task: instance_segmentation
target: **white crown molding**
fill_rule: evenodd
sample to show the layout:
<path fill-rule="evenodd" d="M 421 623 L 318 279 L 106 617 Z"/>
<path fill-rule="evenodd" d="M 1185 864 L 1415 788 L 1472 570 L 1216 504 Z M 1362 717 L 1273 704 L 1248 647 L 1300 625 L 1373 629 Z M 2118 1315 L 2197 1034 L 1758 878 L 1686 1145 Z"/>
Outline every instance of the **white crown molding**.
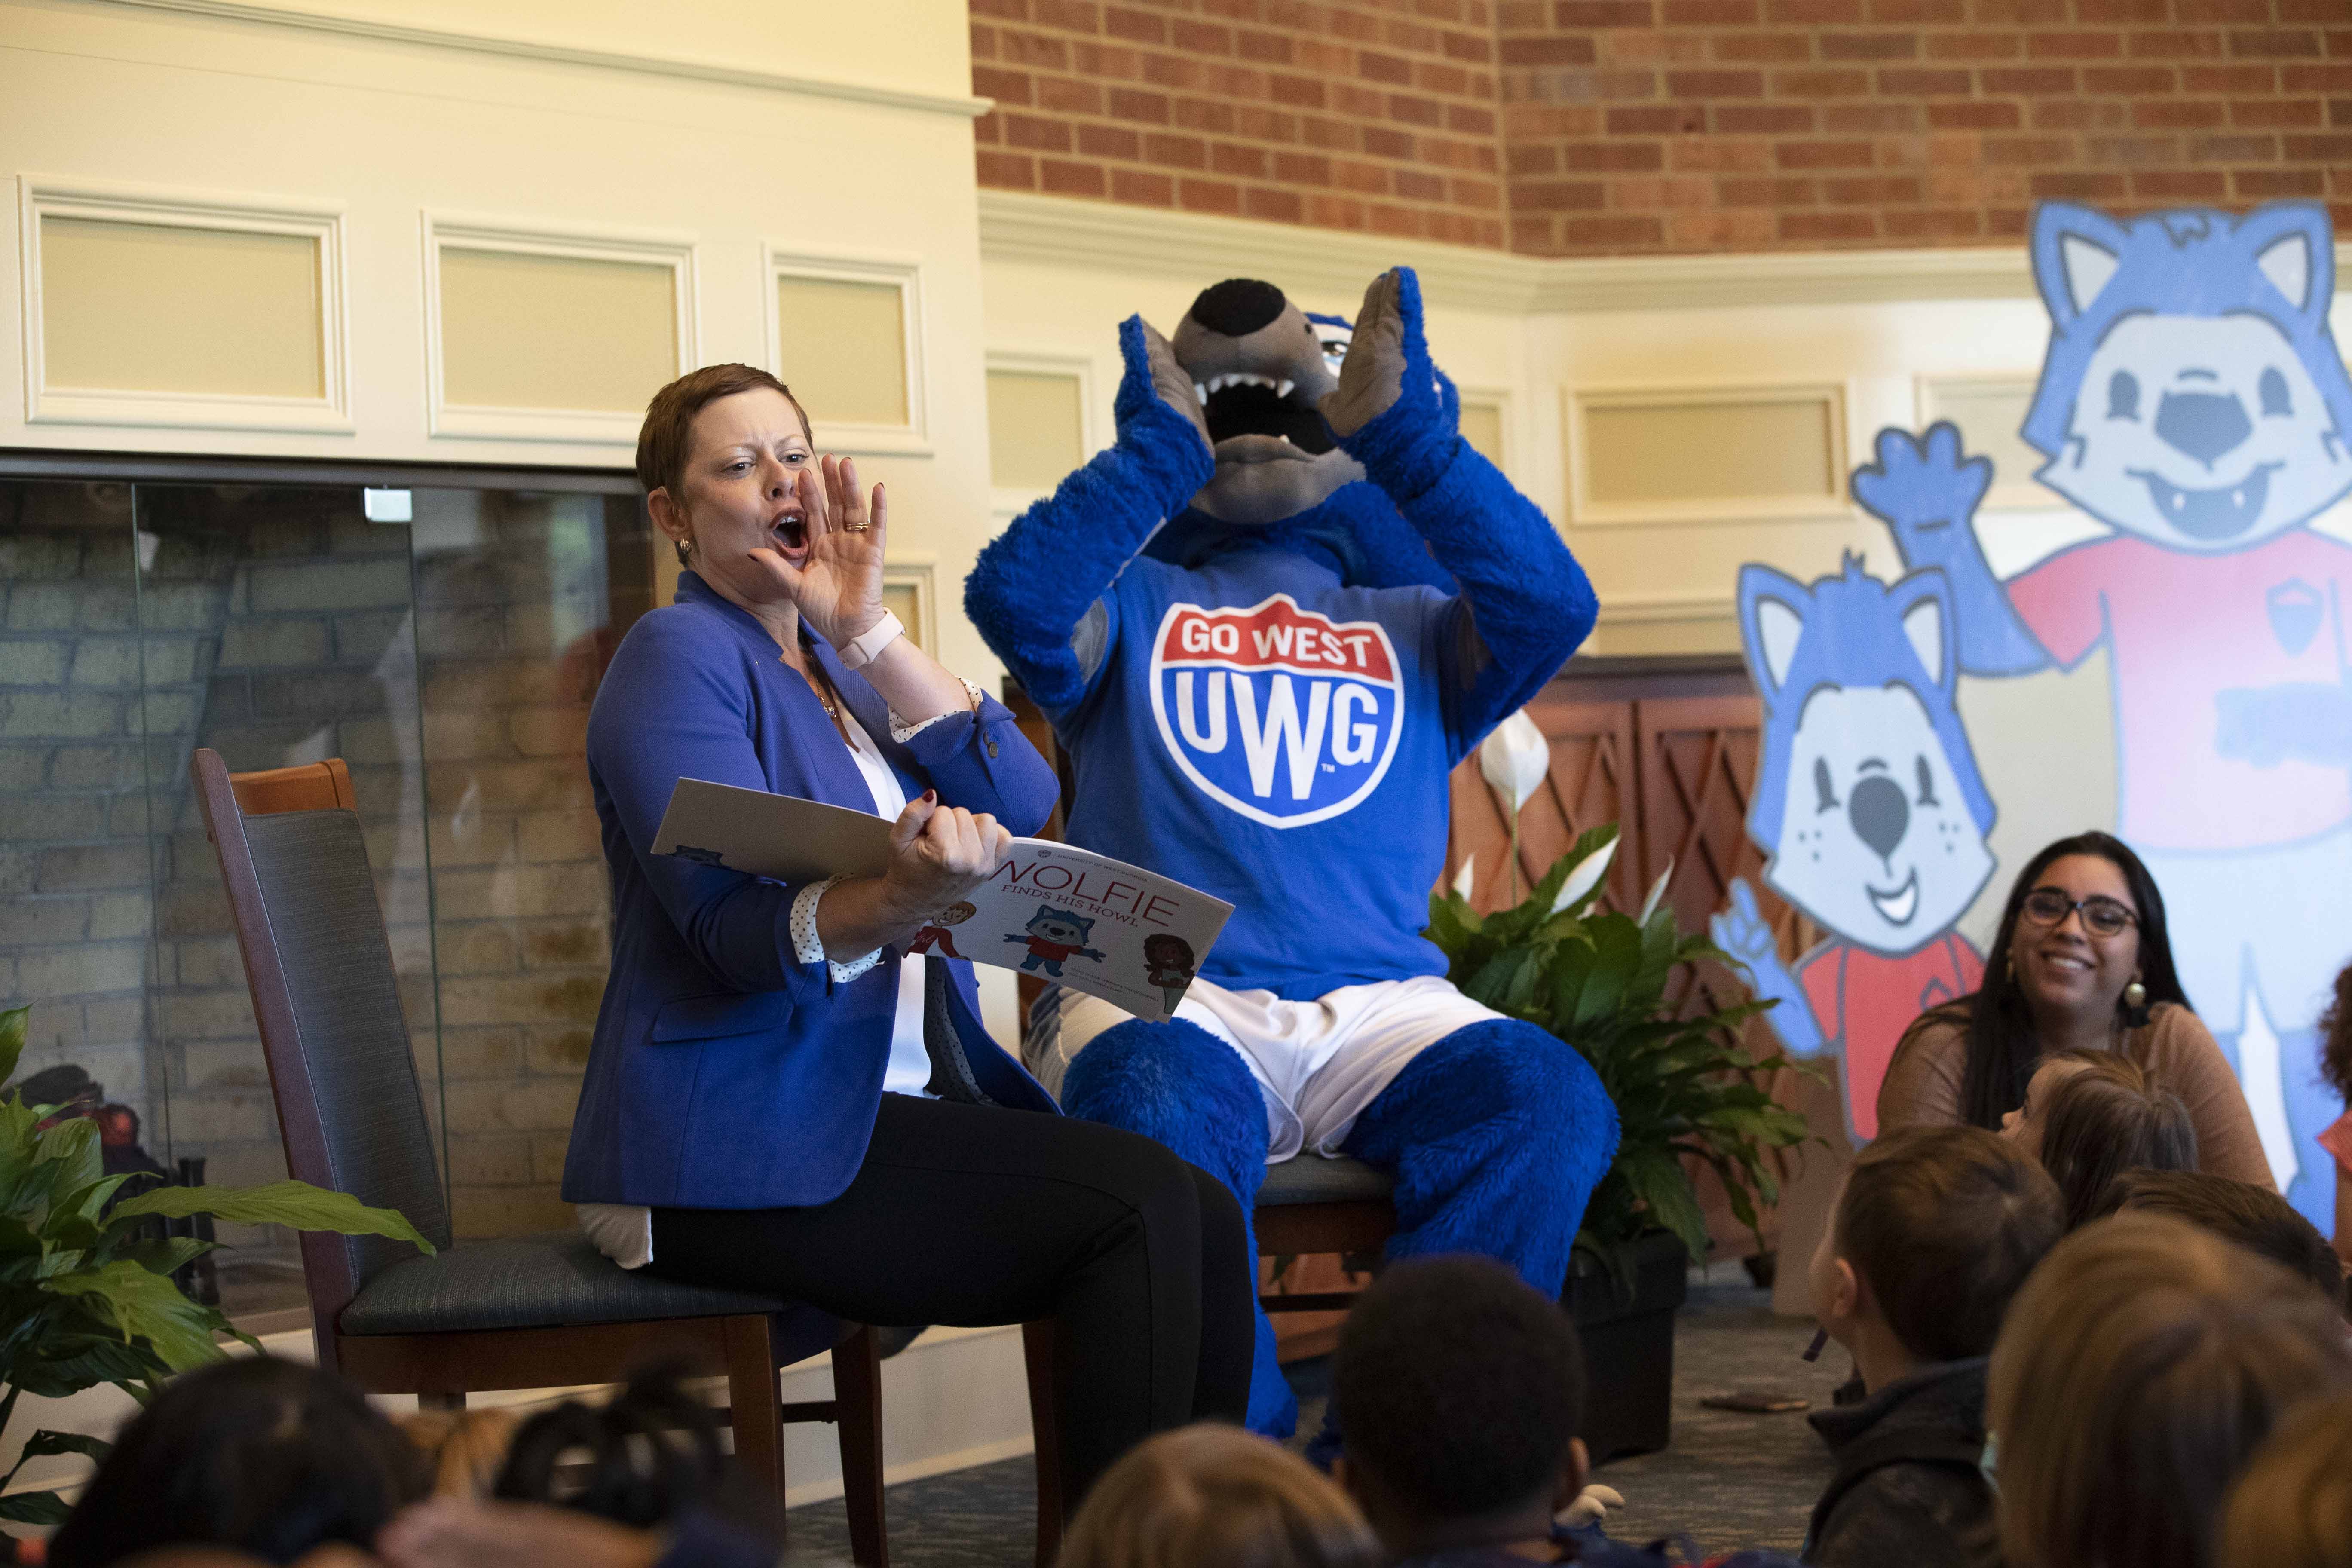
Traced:
<path fill-rule="evenodd" d="M 1400 262 L 1417 268 L 1427 296 L 1451 305 L 1525 312 L 2032 297 L 2033 289 L 2023 247 L 1969 248 L 1544 258 L 1444 244 L 983 188 L 978 193 L 982 253 L 989 259 L 1040 261 L 1197 277 L 1240 274 L 1269 277 L 1293 288 L 1359 291 L 1370 275 Z"/>
<path fill-rule="evenodd" d="M 388 19 L 351 16 L 233 0 L 98 0 L 99 4 L 397 44 L 725 84 L 765 91 L 839 100 L 887 108 L 972 119 L 989 111 L 993 100 L 966 94 L 937 93 L 749 69 L 715 61 L 569 47 L 506 36 L 417 26 Z"/>

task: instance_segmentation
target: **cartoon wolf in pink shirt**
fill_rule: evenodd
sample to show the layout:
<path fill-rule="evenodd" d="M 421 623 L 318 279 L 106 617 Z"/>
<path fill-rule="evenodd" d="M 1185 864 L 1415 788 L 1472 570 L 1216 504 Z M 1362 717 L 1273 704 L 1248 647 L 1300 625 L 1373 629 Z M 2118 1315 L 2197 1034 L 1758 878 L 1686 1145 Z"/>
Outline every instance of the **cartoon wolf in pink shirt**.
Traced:
<path fill-rule="evenodd" d="M 2117 832 L 2143 854 L 2163 888 L 2182 979 L 2200 1015 L 2232 1052 L 2274 1170 L 2300 1208 L 2325 1227 L 2332 1220 L 2328 1163 L 2309 1142 L 2331 1117 L 2306 1062 L 2310 1031 L 2352 942 L 2352 651 L 2344 616 L 2352 548 L 2308 525 L 2352 488 L 2352 384 L 2327 324 L 2335 259 L 2327 212 L 2315 204 L 2273 204 L 2243 216 L 2187 209 L 2120 221 L 2091 209 L 2051 203 L 2036 213 L 2031 254 L 2053 335 L 2022 437 L 2049 459 L 2034 476 L 2113 531 L 1999 581 L 1971 526 L 1992 474 L 1985 458 L 1963 458 L 1955 428 L 1881 432 L 1876 463 L 1854 475 L 1855 500 L 1890 525 L 1907 568 L 1939 567 L 1953 589 L 1963 669 L 1979 677 L 2075 666 L 2103 643 L 2110 662 L 2118 767 Z"/>

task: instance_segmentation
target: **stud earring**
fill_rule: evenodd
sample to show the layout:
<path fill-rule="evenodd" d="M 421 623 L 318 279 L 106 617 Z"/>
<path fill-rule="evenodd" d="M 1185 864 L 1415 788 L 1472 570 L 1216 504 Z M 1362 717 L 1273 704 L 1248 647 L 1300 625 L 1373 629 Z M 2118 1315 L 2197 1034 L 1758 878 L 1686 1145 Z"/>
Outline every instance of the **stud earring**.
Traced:
<path fill-rule="evenodd" d="M 2125 987 L 2122 995 L 2126 1006 L 2134 1011 L 2143 1010 L 2147 1002 L 2147 990 L 2140 981 L 2135 979 Z"/>

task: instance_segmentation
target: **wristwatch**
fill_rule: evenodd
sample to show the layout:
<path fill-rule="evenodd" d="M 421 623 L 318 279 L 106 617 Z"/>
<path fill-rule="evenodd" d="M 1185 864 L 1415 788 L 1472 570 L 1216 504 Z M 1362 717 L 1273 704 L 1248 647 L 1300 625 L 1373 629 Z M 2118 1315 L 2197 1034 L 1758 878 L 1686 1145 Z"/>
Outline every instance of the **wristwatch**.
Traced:
<path fill-rule="evenodd" d="M 864 633 L 840 646 L 837 655 L 845 669 L 856 670 L 871 663 L 892 643 L 905 634 L 904 625 L 895 614 L 886 610 L 879 620 Z"/>

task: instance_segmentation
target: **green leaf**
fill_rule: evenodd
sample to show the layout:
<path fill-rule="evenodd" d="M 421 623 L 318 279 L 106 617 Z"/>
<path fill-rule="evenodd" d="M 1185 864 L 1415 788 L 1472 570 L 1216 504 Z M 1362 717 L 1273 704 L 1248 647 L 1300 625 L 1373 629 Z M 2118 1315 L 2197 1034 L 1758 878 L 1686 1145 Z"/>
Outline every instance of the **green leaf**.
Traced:
<path fill-rule="evenodd" d="M 226 1324 L 217 1310 L 191 1301 L 170 1279 L 127 1259 L 45 1280 L 40 1288 L 53 1294 L 85 1298 L 113 1321 L 125 1341 L 144 1340 L 162 1362 L 173 1371 L 183 1371 L 220 1359 L 223 1355 L 213 1336 Z"/>
<path fill-rule="evenodd" d="M 26 1042 L 29 1008 L 29 1005 L 0 1011 L 0 1084 L 14 1075 Z"/>
<path fill-rule="evenodd" d="M 52 1184 L 52 1191 L 73 1191 L 99 1182 L 104 1175 L 99 1130 L 95 1121 L 86 1117 L 77 1117 L 54 1124 L 38 1134 L 36 1162 L 59 1162 L 65 1168 Z"/>
<path fill-rule="evenodd" d="M 0 1521 L 49 1526 L 62 1524 L 71 1513 L 72 1508 L 53 1491 L 40 1491 L 0 1495 Z"/>
<path fill-rule="evenodd" d="M 220 1243 L 190 1237 L 138 1237 L 128 1244 L 113 1249 L 110 1260 L 120 1259 L 133 1262 L 156 1273 L 168 1276 L 218 1247 Z"/>
<path fill-rule="evenodd" d="M 427 1255 L 436 1248 L 394 1209 L 366 1206 L 351 1195 L 289 1180 L 247 1188 L 165 1186 L 125 1199 L 115 1206 L 110 1220 L 117 1222 L 148 1214 L 176 1217 L 206 1212 L 235 1223 L 283 1225 L 298 1230 L 379 1235 L 411 1243 Z"/>
<path fill-rule="evenodd" d="M 112 1445 L 100 1438 L 84 1434 L 42 1429 L 35 1432 L 27 1440 L 16 1466 L 0 1478 L 0 1488 L 12 1480 L 26 1463 L 33 1458 L 79 1453 L 102 1462 L 111 1451 Z"/>

